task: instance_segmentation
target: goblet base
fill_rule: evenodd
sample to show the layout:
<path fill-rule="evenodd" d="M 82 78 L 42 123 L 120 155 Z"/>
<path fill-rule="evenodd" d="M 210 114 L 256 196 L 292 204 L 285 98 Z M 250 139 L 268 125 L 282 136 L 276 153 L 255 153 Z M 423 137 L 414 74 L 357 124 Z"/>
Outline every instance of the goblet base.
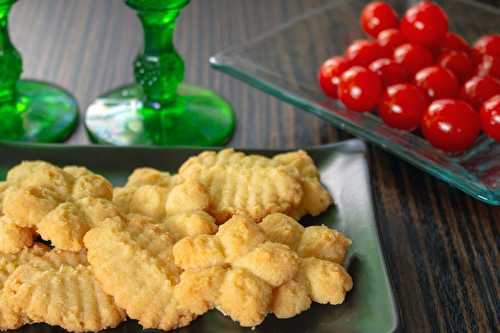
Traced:
<path fill-rule="evenodd" d="M 59 87 L 45 82 L 21 80 L 16 84 L 16 97 L 14 101 L 5 103 L 0 103 L 0 140 L 14 141 L 37 142 L 41 143 L 60 142 L 65 140 L 72 134 L 78 123 L 79 114 L 77 102 L 71 94 Z"/>
<path fill-rule="evenodd" d="M 95 143 L 118 145 L 124 146 L 131 145 L 199 146 L 212 146 L 225 144 L 231 137 L 235 126 L 235 117 L 228 103 L 212 92 L 198 87 L 181 84 L 178 88 L 176 101 L 166 105 L 149 105 L 144 102 L 145 98 L 141 85 L 131 84 L 117 89 L 97 99 L 87 110 L 85 125 L 90 138 Z"/>

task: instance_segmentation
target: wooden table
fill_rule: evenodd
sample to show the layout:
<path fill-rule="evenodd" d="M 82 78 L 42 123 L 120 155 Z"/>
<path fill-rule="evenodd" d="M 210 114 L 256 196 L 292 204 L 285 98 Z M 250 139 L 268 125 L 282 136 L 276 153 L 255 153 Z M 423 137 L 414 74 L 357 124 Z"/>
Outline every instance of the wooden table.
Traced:
<path fill-rule="evenodd" d="M 415 332 L 492 332 L 499 329 L 499 237 L 500 207 L 491 207 L 476 200 L 379 149 L 370 145 L 369 159 L 371 167 L 373 191 L 381 238 L 400 310 L 402 331 Z M 186 81 L 215 89 L 233 104 L 239 120 L 236 134 L 230 144 L 237 147 L 300 147 L 328 143 L 347 138 L 347 134 L 314 117 L 250 87 L 243 83 L 210 69 L 208 62 L 209 56 L 222 49 L 245 41 L 312 7 L 325 3 L 329 0 L 193 0 L 191 5 L 182 13 L 176 38 L 178 49 L 185 57 L 187 68 Z M 11 20 L 12 38 L 23 55 L 25 67 L 24 77 L 37 78 L 55 82 L 67 88 L 75 94 L 83 112 L 96 96 L 118 85 L 132 81 L 132 62 L 142 43 L 141 28 L 133 12 L 125 7 L 122 0 L 22 0 L 15 6 Z M 89 142 L 81 125 L 68 144 L 85 144 Z M 489 1 L 498 6 L 500 1 Z"/>

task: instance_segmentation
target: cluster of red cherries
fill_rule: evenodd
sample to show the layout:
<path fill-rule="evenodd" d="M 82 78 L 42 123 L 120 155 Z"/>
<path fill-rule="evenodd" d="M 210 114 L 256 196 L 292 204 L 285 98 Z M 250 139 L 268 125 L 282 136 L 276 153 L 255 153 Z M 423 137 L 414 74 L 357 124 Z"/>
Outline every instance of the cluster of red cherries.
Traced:
<path fill-rule="evenodd" d="M 500 33 L 483 36 L 471 47 L 460 35 L 448 31 L 448 16 L 441 7 L 430 1 L 423 1 L 408 9 L 401 21 L 393 8 L 385 2 L 371 2 L 364 9 L 360 18 L 362 29 L 374 39 L 356 40 L 348 47 L 343 56 L 334 56 L 323 63 L 318 74 L 318 81 L 324 93 L 331 98 L 338 99 L 351 111 L 366 112 L 376 109 L 385 123 L 394 128 L 411 131 L 420 128 L 422 135 L 434 146 L 447 152 L 461 152 L 471 147 L 482 131 L 495 140 L 500 141 Z"/>

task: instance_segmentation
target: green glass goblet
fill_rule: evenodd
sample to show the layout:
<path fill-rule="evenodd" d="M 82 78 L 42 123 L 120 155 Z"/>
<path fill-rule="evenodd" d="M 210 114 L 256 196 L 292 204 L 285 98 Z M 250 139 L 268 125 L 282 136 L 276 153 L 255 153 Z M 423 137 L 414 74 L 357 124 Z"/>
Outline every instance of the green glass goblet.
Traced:
<path fill-rule="evenodd" d="M 11 7 L 18 0 L 0 0 L 0 140 L 39 142 L 51 142 L 64 141 L 74 130 L 78 122 L 78 105 L 75 99 L 66 91 L 54 85 L 37 81 L 19 80 L 22 73 L 22 58 L 11 42 L 8 31 L 8 17 Z"/>
<path fill-rule="evenodd" d="M 117 89 L 98 98 L 87 110 L 85 124 L 90 137 L 93 142 L 120 145 L 173 145 L 206 146 L 220 145 L 228 141 L 234 131 L 235 117 L 228 103 L 211 91 L 182 83 L 184 76 L 184 62 L 174 47 L 173 40 L 176 19 L 189 0 L 126 0 L 127 5 L 136 10 L 144 29 L 144 50 L 137 58 L 134 64 L 135 83 Z"/>

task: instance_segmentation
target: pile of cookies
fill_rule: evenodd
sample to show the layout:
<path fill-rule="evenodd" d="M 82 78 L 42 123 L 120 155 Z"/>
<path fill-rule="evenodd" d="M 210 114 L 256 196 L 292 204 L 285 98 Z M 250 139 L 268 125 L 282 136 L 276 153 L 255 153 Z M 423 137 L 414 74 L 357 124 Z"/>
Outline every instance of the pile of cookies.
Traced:
<path fill-rule="evenodd" d="M 317 168 L 307 153 L 300 151 L 269 157 L 248 155 L 228 149 L 218 152 L 204 152 L 187 160 L 175 175 L 149 168 L 135 169 L 124 187 L 114 189 L 109 181 L 83 167 L 60 168 L 45 162 L 24 162 L 9 171 L 6 181 L 0 184 L 0 330 L 15 329 L 25 324 L 43 322 L 77 332 L 96 331 L 117 326 L 128 317 L 137 320 L 143 327 L 169 330 L 185 326 L 211 309 L 216 309 L 246 327 L 258 326 L 270 313 L 279 318 L 290 318 L 308 309 L 312 303 L 341 304 L 353 283 L 343 264 L 351 241 L 341 233 L 325 226 L 304 227 L 296 221 L 306 214 L 318 215 L 331 205 L 332 199 L 320 182 Z"/>

